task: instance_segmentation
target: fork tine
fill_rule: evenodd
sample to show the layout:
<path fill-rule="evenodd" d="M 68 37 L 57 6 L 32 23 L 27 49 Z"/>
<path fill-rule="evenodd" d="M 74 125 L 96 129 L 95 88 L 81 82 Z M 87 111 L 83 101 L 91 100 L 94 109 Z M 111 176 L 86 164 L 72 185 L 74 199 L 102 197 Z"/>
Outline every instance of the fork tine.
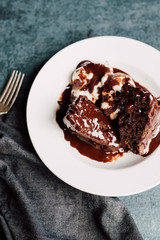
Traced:
<path fill-rule="evenodd" d="M 23 73 L 22 76 L 21 75 L 21 71 L 18 76 L 18 78 L 15 84 L 9 97 L 7 100 L 6 105 L 10 106 L 8 107 L 11 108 L 16 99 L 18 94 L 23 81 L 24 75 Z M 21 76 L 21 78 L 19 77 Z"/>
<path fill-rule="evenodd" d="M 6 104 L 6 102 L 10 94 L 11 93 L 15 83 L 17 79 L 18 70 L 17 72 L 16 70 L 14 77 L 10 80 L 9 81 L 9 82 L 4 90 L 4 94 L 2 99 L 2 103 L 5 104 Z M 19 76 L 18 77 L 19 79 Z"/>
<path fill-rule="evenodd" d="M 0 97 L 0 102 L 3 101 L 4 98 L 12 82 L 14 78 L 17 74 L 17 73 L 14 69 L 9 80 L 2 93 Z"/>
<path fill-rule="evenodd" d="M 2 101 L 5 102 L 6 105 L 9 105 L 9 103 L 14 93 L 19 81 L 21 74 L 21 73 L 20 71 L 17 77 L 16 75 L 16 79 L 14 79 L 11 86 L 10 87 L 10 88 L 6 94 L 5 99 Z"/>

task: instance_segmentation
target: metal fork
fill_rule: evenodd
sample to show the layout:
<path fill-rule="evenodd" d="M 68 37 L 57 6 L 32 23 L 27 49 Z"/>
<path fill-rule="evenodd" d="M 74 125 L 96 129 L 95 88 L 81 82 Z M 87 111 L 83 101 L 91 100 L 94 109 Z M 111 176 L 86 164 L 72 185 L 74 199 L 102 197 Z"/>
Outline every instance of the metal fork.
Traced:
<path fill-rule="evenodd" d="M 15 101 L 21 87 L 24 76 L 22 73 L 14 70 L 11 75 L 11 76 L 2 93 L 0 96 L 0 115 L 5 114 L 7 114 L 9 110 L 10 110 L 12 106 Z"/>

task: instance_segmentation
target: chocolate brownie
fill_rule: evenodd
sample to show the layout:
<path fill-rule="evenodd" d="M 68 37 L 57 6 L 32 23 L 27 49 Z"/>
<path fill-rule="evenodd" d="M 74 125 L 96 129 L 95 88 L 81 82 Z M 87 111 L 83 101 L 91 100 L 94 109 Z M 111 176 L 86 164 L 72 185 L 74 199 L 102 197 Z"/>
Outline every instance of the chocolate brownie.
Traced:
<path fill-rule="evenodd" d="M 144 155 L 149 152 L 149 146 L 152 139 L 156 137 L 159 132 L 160 128 L 160 107 L 158 106 L 158 102 L 156 98 L 145 88 L 138 84 L 135 88 L 127 84 L 125 84 L 122 88 L 121 92 L 118 97 L 118 102 L 119 100 L 118 106 L 120 110 L 118 120 L 119 126 L 120 140 L 122 145 L 126 150 L 130 150 L 137 154 Z"/>
<path fill-rule="evenodd" d="M 131 151 L 137 154 L 144 155 L 149 154 L 155 150 L 160 143 L 160 99 L 153 96 L 149 91 L 134 80 L 130 75 L 119 69 L 113 68 L 108 64 L 93 63 L 89 61 L 82 61 L 77 67 L 73 73 L 71 83 L 64 93 L 59 102 L 62 110 L 60 125 L 66 134 L 68 132 L 75 139 L 80 139 L 88 146 L 86 142 L 93 146 L 93 148 L 109 156 L 107 161 L 109 161 L 116 155 L 120 154 L 122 156 L 124 152 Z M 78 150 L 79 143 L 73 144 Z M 89 156 L 88 152 L 85 154 L 85 152 L 80 150 L 83 154 Z M 93 155 L 92 153 L 92 159 L 96 159 Z"/>
<path fill-rule="evenodd" d="M 116 133 L 110 120 L 105 116 L 102 113 L 98 107 L 96 107 L 94 103 L 83 96 L 80 96 L 74 103 L 69 106 L 68 110 L 64 119 L 64 124 L 74 133 L 81 139 L 90 143 L 94 145 L 95 147 L 100 148 L 105 151 L 112 152 L 118 151 L 119 149 L 119 144 L 117 138 Z"/>

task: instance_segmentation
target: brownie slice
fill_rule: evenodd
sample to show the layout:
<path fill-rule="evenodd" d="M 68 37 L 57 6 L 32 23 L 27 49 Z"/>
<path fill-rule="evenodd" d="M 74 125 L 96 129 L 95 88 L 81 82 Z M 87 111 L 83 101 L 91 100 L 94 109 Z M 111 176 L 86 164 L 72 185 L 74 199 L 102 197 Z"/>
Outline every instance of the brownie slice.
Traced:
<path fill-rule="evenodd" d="M 119 143 L 117 139 L 116 133 L 110 120 L 105 116 L 103 114 L 98 107 L 96 107 L 94 103 L 83 96 L 81 96 L 72 104 L 70 104 L 67 112 L 66 115 L 63 120 L 65 125 L 82 140 L 90 143 L 96 148 L 98 148 L 104 151 L 111 152 L 118 152 L 119 148 Z"/>
<path fill-rule="evenodd" d="M 159 132 L 160 128 L 160 107 L 158 106 L 158 102 L 156 98 L 145 88 L 138 84 L 137 84 L 136 88 L 126 84 L 122 88 L 122 90 L 118 97 L 119 104 L 118 105 L 120 112 L 118 120 L 119 126 L 120 140 L 122 145 L 126 151 L 129 150 L 137 154 L 144 155 L 149 152 L 149 146 L 152 139 L 156 137 Z"/>

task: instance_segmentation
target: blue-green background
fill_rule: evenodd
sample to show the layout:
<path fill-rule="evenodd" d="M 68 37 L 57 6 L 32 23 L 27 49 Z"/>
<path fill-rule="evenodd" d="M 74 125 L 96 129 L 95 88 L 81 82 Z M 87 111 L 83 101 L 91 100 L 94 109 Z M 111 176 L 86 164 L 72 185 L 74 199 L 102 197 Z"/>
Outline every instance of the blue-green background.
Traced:
<path fill-rule="evenodd" d="M 36 0 L 26 0 L 22 1 L 16 0 L 0 0 L 0 89 L 2 89 L 12 69 L 18 69 L 22 71 L 26 74 L 20 96 L 26 99 L 31 85 L 37 73 L 46 61 L 59 50 L 76 41 L 90 37 L 105 35 L 115 35 L 133 38 L 147 43 L 160 50 L 160 0 L 155 0 L 151 1 L 147 0 L 138 1 L 124 0 L 74 0 Z M 160 186 L 159 186 L 140 194 L 120 198 L 128 208 L 136 223 L 144 239 L 151 240 L 156 240 L 160 239 Z M 143 172 L 142 174 L 142 182 L 143 180 Z"/>

